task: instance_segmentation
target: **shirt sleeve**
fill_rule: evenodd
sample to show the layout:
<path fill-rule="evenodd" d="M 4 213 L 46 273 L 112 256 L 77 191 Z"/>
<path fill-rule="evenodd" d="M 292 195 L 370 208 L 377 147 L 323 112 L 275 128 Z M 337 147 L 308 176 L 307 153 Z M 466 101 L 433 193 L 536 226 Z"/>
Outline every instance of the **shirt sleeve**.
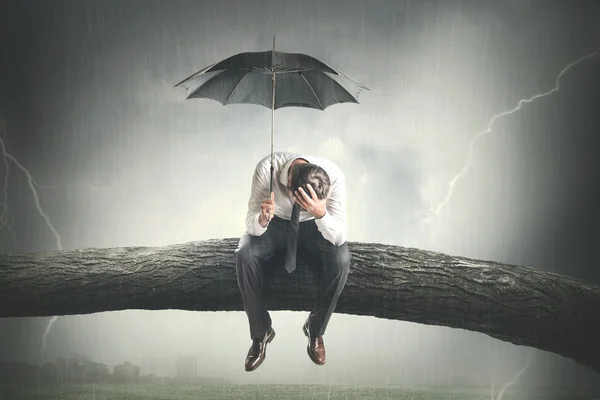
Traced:
<path fill-rule="evenodd" d="M 261 202 L 271 197 L 270 196 L 269 189 L 269 181 L 265 174 L 265 173 L 262 163 L 259 163 L 255 169 L 252 181 L 251 192 L 248 204 L 248 209 L 246 217 L 246 230 L 249 235 L 260 236 L 267 230 L 268 224 L 263 228 L 258 221 L 261 211 Z"/>
<path fill-rule="evenodd" d="M 332 185 L 326 206 L 326 213 L 322 218 L 318 219 L 315 218 L 315 222 L 319 230 L 325 239 L 337 246 L 343 245 L 347 239 L 346 214 L 346 185 L 344 176 L 340 175 L 334 184 Z"/>

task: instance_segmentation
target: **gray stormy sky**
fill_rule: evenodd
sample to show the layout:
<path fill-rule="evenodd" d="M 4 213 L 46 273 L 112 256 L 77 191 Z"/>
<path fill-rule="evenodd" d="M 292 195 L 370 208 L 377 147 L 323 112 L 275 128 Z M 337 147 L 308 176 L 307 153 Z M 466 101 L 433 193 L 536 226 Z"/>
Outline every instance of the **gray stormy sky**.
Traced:
<path fill-rule="evenodd" d="M 35 178 L 41 204 L 58 238 L 38 212 L 24 174 L 12 163 L 8 185 L 9 225 L 0 232 L 1 252 L 128 246 L 155 246 L 220 237 L 239 237 L 243 232 L 252 172 L 256 162 L 270 151 L 270 109 L 243 104 L 224 107 L 211 100 L 185 100 L 185 91 L 172 86 L 200 68 L 239 52 L 268 50 L 276 33 L 278 50 L 309 54 L 348 74 L 372 90 L 361 95 L 361 104 L 334 105 L 324 112 L 294 108 L 279 109 L 275 116 L 275 149 L 317 154 L 334 160 L 344 171 L 348 180 L 349 240 L 403 245 L 533 267 L 599 283 L 597 187 L 600 77 L 600 56 L 591 57 L 562 75 L 560 90 L 496 121 L 491 132 L 477 140 L 471 170 L 458 181 L 438 216 L 428 211 L 443 203 L 451 181 L 467 162 L 470 141 L 487 126 L 494 115 L 516 108 L 518 101 L 551 90 L 559 73 L 572 61 L 597 51 L 600 41 L 600 7 L 595 1 L 236 1 L 19 1 L 2 2 L 1 112 L 6 130 L 0 133 L 8 150 Z M 48 335 L 44 353 L 41 342 L 49 318 L 0 320 L 0 357 L 39 362 L 77 351 L 109 365 L 129 360 L 148 369 L 143 357 L 195 354 L 212 361 L 201 373 L 243 382 L 370 383 L 379 384 L 469 382 L 500 388 L 532 359 L 520 382 L 550 388 L 556 385 L 592 385 L 600 376 L 562 357 L 502 342 L 474 332 L 395 321 L 334 314 L 325 336 L 328 364 L 319 370 L 307 359 L 301 328 L 306 313 L 272 313 L 278 335 L 263 366 L 251 375 L 243 372 L 243 361 L 249 344 L 247 318 L 242 312 L 210 313 L 128 311 L 58 318 Z"/>

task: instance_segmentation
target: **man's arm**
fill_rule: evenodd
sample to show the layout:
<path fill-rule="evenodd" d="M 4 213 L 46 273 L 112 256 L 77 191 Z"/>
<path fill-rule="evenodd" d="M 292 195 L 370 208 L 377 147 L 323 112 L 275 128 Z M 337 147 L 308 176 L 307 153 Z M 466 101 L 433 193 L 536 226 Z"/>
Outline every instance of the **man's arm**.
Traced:
<path fill-rule="evenodd" d="M 268 224 L 264 227 L 260 226 L 259 219 L 261 212 L 261 203 L 270 197 L 269 188 L 269 180 L 265 173 L 264 168 L 260 162 L 256 167 L 254 172 L 251 189 L 251 193 L 248 204 L 248 209 L 246 219 L 246 230 L 248 234 L 255 236 L 260 236 L 267 230 Z"/>
<path fill-rule="evenodd" d="M 346 188 L 344 175 L 340 174 L 336 181 L 332 185 L 327 201 L 325 215 L 319 219 L 315 218 L 315 222 L 319 230 L 326 239 L 337 246 L 343 245 L 346 241 L 347 236 L 346 217 Z"/>

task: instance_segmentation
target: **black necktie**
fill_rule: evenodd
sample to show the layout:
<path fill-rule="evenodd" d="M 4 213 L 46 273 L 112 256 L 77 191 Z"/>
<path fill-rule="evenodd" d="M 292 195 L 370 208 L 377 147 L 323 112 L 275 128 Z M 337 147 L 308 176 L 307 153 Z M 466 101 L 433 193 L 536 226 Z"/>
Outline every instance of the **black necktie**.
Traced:
<path fill-rule="evenodd" d="M 287 246 L 285 266 L 286 270 L 290 273 L 296 268 L 296 260 L 297 240 L 299 223 L 300 207 L 297 203 L 294 203 L 292 211 L 289 229 L 287 237 Z"/>

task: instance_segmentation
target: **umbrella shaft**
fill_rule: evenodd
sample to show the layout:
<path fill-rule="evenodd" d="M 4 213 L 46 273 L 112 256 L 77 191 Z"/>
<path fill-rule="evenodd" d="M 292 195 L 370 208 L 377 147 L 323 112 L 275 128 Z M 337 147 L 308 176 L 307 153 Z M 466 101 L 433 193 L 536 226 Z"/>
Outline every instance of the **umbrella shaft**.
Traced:
<path fill-rule="evenodd" d="M 271 171 L 270 188 L 270 192 L 272 192 L 273 178 L 273 173 L 274 165 L 273 167 L 274 157 L 274 111 L 275 99 L 276 81 L 276 77 L 275 73 L 273 73 L 272 78 L 272 116 L 271 139 Z"/>

